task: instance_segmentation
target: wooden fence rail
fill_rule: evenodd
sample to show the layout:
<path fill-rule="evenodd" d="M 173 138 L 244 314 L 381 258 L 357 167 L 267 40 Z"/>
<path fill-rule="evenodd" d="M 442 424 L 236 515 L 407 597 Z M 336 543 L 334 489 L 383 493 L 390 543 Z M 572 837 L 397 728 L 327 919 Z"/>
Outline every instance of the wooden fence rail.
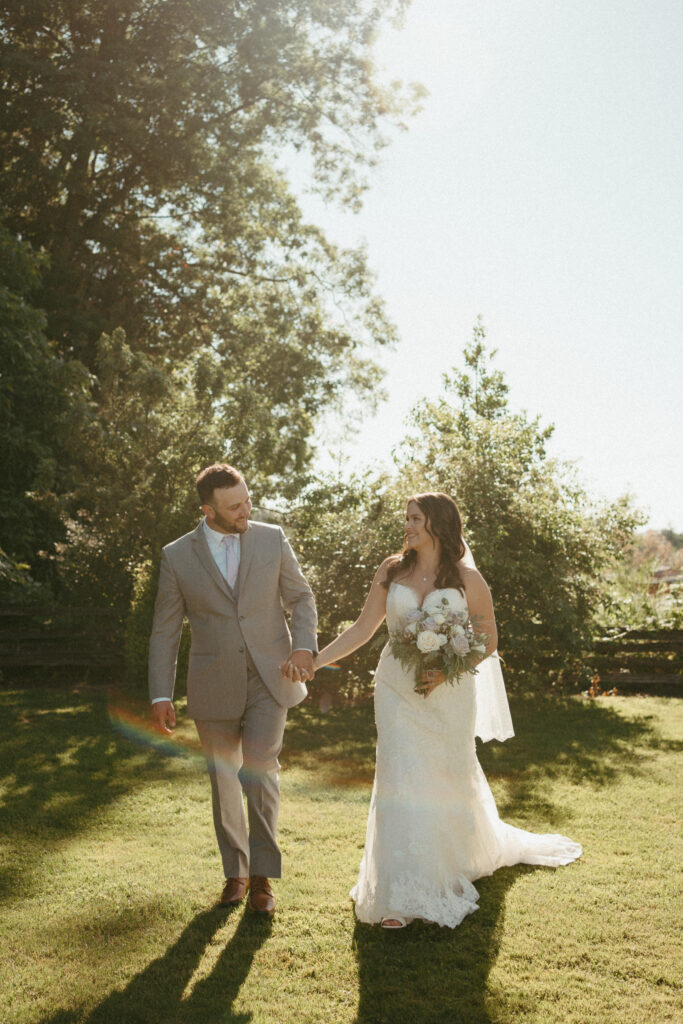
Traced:
<path fill-rule="evenodd" d="M 50 608 L 0 608 L 0 669 L 49 668 L 113 668 L 123 665 L 122 628 L 120 618 L 114 610 L 106 608 Z"/>
<path fill-rule="evenodd" d="M 594 642 L 591 663 L 600 678 L 600 688 L 607 689 L 614 687 L 625 692 L 631 692 L 641 689 L 651 691 L 656 689 L 666 693 L 683 688 L 683 630 L 627 630 L 613 636 L 597 638 Z"/>
<path fill-rule="evenodd" d="M 112 608 L 0 608 L 0 669 L 122 669 L 124 662 L 123 628 L 121 617 Z M 614 687 L 624 692 L 643 690 L 670 693 L 683 689 L 683 630 L 628 630 L 613 636 L 597 638 L 589 655 L 590 664 L 599 677 L 599 688 L 606 691 Z"/>

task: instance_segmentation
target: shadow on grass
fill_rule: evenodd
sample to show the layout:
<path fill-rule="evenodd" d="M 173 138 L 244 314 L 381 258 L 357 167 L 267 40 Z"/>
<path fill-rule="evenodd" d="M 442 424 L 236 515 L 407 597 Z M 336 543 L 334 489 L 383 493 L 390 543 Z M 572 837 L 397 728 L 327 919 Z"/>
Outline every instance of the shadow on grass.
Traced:
<path fill-rule="evenodd" d="M 21 867 L 25 881 L 45 848 L 92 827 L 103 807 L 131 791 L 168 776 L 173 763 L 111 730 L 105 693 L 68 693 L 44 690 L 0 694 L 5 723 L 0 759 L 0 781 L 4 795 L 0 826 L 6 839 L 27 840 Z M 420 923 L 396 934 L 357 924 L 354 939 L 361 980 L 357 1024 L 400 1021 L 484 1024 L 506 1020 L 504 1004 L 487 990 L 489 972 L 496 962 L 507 891 L 522 874 L 535 869 L 521 866 L 499 870 L 492 878 L 478 881 L 481 908 L 454 931 Z M 547 797 L 546 782 L 558 777 L 594 787 L 604 787 L 624 773 L 646 772 L 650 756 L 673 747 L 645 716 L 630 720 L 606 705 L 564 698 L 533 697 L 513 698 L 512 709 L 517 736 L 510 743 L 481 745 L 478 753 L 488 777 L 504 784 L 505 796 L 498 804 L 502 816 L 522 816 L 535 829 L 534 817 L 563 825 L 563 810 Z M 87 1024 L 208 1024 L 231 1021 L 246 1024 L 250 1015 L 231 1016 L 231 1007 L 258 951 L 270 934 L 270 923 L 245 914 L 207 977 L 200 979 L 185 1000 L 183 994 L 225 919 L 225 911 L 209 910 L 196 916 L 169 950 L 134 977 L 123 991 L 112 993 L 87 1015 L 66 1009 L 46 1018 L 43 1024 L 69 1024 L 86 1019 Z M 311 769 L 312 786 L 368 785 L 372 780 L 375 740 L 372 706 L 334 709 L 325 716 L 307 707 L 290 714 L 284 757 L 286 765 Z M 5 869 L 15 895 L 20 895 L 22 882 Z"/>
<path fill-rule="evenodd" d="M 371 785 L 373 780 L 376 736 L 372 704 L 355 707 L 336 708 L 323 715 L 311 702 L 289 711 L 283 752 L 280 758 L 285 768 L 293 767 L 312 770 L 317 783 L 327 786 Z"/>
<path fill-rule="evenodd" d="M 231 911 L 216 907 L 198 914 L 163 956 L 152 962 L 121 991 L 113 992 L 85 1017 L 80 1011 L 64 1010 L 42 1019 L 41 1024 L 166 1024 L 249 1024 L 251 1013 L 232 1015 L 231 1007 L 249 972 L 255 954 L 271 934 L 272 921 L 248 912 L 244 913 L 232 937 L 220 954 L 210 974 L 199 980 L 184 1000 L 183 996 L 208 946 L 212 943 Z"/>
<path fill-rule="evenodd" d="M 480 909 L 454 930 L 415 921 L 406 931 L 389 932 L 357 922 L 353 936 L 359 975 L 359 1001 L 355 1024 L 393 1024 L 396 1020 L 423 1024 L 497 1024 L 535 1012 L 532 997 L 514 994 L 514 1007 L 504 993 L 491 991 L 488 979 L 498 957 L 507 893 L 516 880 L 528 873 L 552 869 L 521 865 L 498 870 L 492 878 L 479 879 Z M 510 699 L 517 737 L 504 744 L 478 744 L 478 754 L 488 778 L 502 782 L 505 796 L 497 802 L 502 817 L 530 818 L 529 826 L 543 832 L 549 822 L 559 827 L 566 819 L 566 810 L 549 799 L 550 781 L 559 777 L 598 789 L 610 785 L 621 775 L 647 771 L 648 761 L 655 752 L 678 749 L 678 744 L 665 740 L 647 717 L 627 718 L 612 707 L 572 698 L 533 695 Z M 352 737 L 352 749 L 357 757 L 356 776 L 369 784 L 372 778 L 375 736 L 372 706 L 335 710 L 323 717 L 311 707 L 294 716 L 288 734 L 289 764 L 307 767 L 309 762 L 322 764 L 327 783 L 334 784 L 334 761 L 349 750 L 343 737 Z"/>
<path fill-rule="evenodd" d="M 566 819 L 562 808 L 547 800 L 547 792 L 552 780 L 561 779 L 599 790 L 615 782 L 624 774 L 631 776 L 648 771 L 649 762 L 656 753 L 679 750 L 680 742 L 664 739 L 648 716 L 626 717 L 615 708 L 581 698 L 560 698 L 550 695 L 533 695 L 511 699 L 511 707 L 516 736 L 505 744 L 491 743 L 479 746 L 478 753 L 483 769 L 490 780 L 503 779 L 507 795 L 497 803 L 502 818 L 509 814 L 531 819 L 538 817 L 550 826 L 560 828 Z"/>
<path fill-rule="evenodd" d="M 114 731 L 108 713 L 108 696 L 105 690 L 26 689 L 21 691 L 0 692 L 0 710 L 3 722 L 3 733 L 0 743 L 0 833 L 10 843 L 21 844 L 21 855 L 13 863 L 8 860 L 0 868 L 0 899 L 25 895 L 31 883 L 31 874 L 46 850 L 87 830 L 107 806 L 129 792 L 167 775 L 175 758 L 160 757 L 159 752 Z"/>
<path fill-rule="evenodd" d="M 500 814 L 540 815 L 546 823 L 560 825 L 563 819 L 561 808 L 555 807 L 546 795 L 548 784 L 556 778 L 599 788 L 609 785 L 624 773 L 633 774 L 647 769 L 647 761 L 654 752 L 680 750 L 680 743 L 663 739 L 648 717 L 628 718 L 613 708 L 587 700 L 551 695 L 511 696 L 511 709 L 516 736 L 505 743 L 478 744 L 478 756 L 489 781 L 504 780 L 506 793 L 499 803 Z M 324 715 L 309 705 L 290 713 L 283 758 L 286 766 L 314 769 L 318 782 L 325 785 L 371 784 L 374 770 L 375 732 L 372 704 L 352 708 L 336 708 Z"/>
<path fill-rule="evenodd" d="M 421 922 L 415 922 L 400 932 L 385 932 L 380 927 L 356 923 L 354 944 L 359 970 L 359 999 L 356 1024 L 393 1024 L 399 1020 L 422 1024 L 491 1024 L 505 1019 L 505 1007 L 489 989 L 488 977 L 497 960 L 507 891 L 519 876 L 539 869 L 521 865 L 516 867 L 500 869 L 490 878 L 482 879 L 476 884 L 480 894 L 479 909 L 455 930 Z"/>

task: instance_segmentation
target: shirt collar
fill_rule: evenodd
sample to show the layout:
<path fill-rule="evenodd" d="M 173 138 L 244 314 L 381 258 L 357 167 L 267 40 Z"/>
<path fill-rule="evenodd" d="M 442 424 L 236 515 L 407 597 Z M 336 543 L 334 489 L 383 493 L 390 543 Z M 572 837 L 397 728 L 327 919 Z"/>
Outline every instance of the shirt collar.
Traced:
<path fill-rule="evenodd" d="M 212 552 L 216 552 L 221 549 L 222 543 L 224 537 L 230 537 L 236 539 L 239 546 L 240 534 L 224 534 L 211 528 L 208 523 L 205 516 L 203 522 L 204 533 L 210 548 Z"/>

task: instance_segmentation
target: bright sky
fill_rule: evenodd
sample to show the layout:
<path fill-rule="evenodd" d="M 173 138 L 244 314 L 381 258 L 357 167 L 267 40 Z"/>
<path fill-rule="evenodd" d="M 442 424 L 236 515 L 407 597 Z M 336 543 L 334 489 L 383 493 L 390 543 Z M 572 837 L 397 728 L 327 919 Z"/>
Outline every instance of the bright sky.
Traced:
<path fill-rule="evenodd" d="M 356 440 L 321 443 L 320 466 L 328 467 L 341 449 L 359 467 L 372 458 L 387 463 L 415 399 L 439 391 L 442 372 L 455 364 L 480 312 L 511 390 L 511 404 L 557 425 L 551 453 L 575 462 L 592 492 L 612 499 L 628 489 L 649 515 L 651 527 L 683 530 L 683 201 L 683 8 L 677 0 L 468 0 L 414 0 L 402 31 L 386 32 L 376 51 L 385 78 L 421 82 L 430 90 L 423 111 L 385 152 L 361 214 L 343 214 L 312 201 L 306 208 L 334 239 L 344 243 L 367 242 L 371 265 L 402 339 L 396 351 L 383 357 L 390 399 L 374 418 L 367 417 Z"/>

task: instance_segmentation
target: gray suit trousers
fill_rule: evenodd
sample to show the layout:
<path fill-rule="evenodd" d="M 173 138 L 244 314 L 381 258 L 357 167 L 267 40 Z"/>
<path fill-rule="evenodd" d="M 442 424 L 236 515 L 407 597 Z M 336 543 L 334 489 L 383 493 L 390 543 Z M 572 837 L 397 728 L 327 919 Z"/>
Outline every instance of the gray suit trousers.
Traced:
<path fill-rule="evenodd" d="M 246 701 L 242 717 L 217 721 L 199 720 L 195 722 L 206 760 L 211 783 L 214 823 L 226 878 L 259 875 L 274 878 L 281 878 L 281 853 L 275 837 L 279 808 L 279 755 L 282 746 L 287 710 L 275 701 L 249 658 Z M 244 809 L 243 792 L 246 797 L 248 818 L 248 832 Z"/>

